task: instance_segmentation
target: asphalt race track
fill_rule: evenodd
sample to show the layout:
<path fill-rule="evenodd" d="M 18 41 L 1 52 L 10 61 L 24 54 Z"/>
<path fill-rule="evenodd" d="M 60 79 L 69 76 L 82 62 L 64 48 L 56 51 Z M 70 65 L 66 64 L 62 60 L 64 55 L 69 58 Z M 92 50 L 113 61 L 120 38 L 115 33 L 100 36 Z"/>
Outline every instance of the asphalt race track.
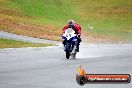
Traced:
<path fill-rule="evenodd" d="M 87 84 L 83 86 L 78 85 L 76 81 L 76 77 L 77 69 L 78 66 L 82 65 L 86 72 L 92 74 L 90 73 L 100 74 L 98 73 L 105 74 L 120 74 L 120 73 L 124 74 L 128 74 L 132 75 L 132 45 L 130 44 L 82 44 L 80 48 L 80 53 L 78 53 L 77 58 L 68 60 L 65 57 L 65 53 L 62 48 L 61 46 L 44 47 L 38 48 L 20 48 L 4 49 L 0 49 L 0 88 L 132 88 L 132 83 L 126 84 Z"/>
<path fill-rule="evenodd" d="M 0 31 L 0 38 L 9 39 L 11 39 L 21 41 L 29 42 L 33 43 L 46 44 L 44 43 L 48 44 L 52 44 L 57 45 L 60 43 L 56 41 L 54 41 L 43 39 L 36 38 L 27 36 L 20 35 L 6 32 L 2 31 Z"/>

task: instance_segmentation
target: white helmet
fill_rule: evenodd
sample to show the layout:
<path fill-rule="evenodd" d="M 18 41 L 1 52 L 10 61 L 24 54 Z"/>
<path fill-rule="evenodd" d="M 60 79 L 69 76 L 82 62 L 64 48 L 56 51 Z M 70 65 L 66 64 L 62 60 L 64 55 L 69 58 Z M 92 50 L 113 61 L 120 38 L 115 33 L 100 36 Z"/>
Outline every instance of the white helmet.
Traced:
<path fill-rule="evenodd" d="M 68 21 L 68 25 L 75 25 L 75 21 L 71 19 Z"/>

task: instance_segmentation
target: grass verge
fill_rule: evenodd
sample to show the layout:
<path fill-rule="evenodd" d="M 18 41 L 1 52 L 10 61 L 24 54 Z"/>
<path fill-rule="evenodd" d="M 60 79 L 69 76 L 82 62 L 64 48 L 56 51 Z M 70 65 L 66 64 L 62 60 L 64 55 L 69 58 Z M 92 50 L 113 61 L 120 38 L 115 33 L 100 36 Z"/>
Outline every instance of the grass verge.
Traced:
<path fill-rule="evenodd" d="M 28 47 L 39 47 L 52 46 L 52 44 L 37 44 L 26 42 L 14 40 L 10 39 L 6 39 L 0 38 L 0 48 L 15 48 Z"/>

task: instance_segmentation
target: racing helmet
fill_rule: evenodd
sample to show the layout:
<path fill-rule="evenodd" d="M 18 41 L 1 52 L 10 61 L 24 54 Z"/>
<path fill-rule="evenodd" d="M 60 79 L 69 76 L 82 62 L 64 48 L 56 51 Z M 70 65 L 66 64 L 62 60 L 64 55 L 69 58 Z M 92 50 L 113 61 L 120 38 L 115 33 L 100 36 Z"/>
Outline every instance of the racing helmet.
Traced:
<path fill-rule="evenodd" d="M 68 21 L 68 25 L 72 27 L 75 25 L 75 21 L 71 19 Z"/>

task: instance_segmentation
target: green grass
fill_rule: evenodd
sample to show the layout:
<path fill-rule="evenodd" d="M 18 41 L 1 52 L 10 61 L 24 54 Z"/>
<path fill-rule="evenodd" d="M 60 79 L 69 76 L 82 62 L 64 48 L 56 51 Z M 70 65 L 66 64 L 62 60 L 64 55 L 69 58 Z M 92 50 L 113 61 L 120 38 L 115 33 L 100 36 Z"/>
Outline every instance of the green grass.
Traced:
<path fill-rule="evenodd" d="M 14 48 L 27 47 L 39 47 L 52 46 L 52 44 L 37 44 L 26 42 L 14 40 L 10 39 L 6 39 L 0 38 L 0 48 Z"/>
<path fill-rule="evenodd" d="M 82 0 L 77 0 L 75 4 L 77 9 L 76 12 L 81 14 L 78 14 L 82 17 L 84 22 L 82 24 L 84 28 L 84 30 L 88 31 L 88 27 L 87 24 L 89 24 L 94 27 L 94 33 L 99 33 L 103 35 L 109 35 L 116 38 L 120 38 L 124 40 L 132 40 L 132 8 L 132 1 L 130 0 L 124 1 L 126 0 L 83 0 L 82 4 L 81 1 Z"/>
<path fill-rule="evenodd" d="M 36 21 L 40 23 L 46 23 L 53 24 L 51 23 L 57 24 L 61 24 L 61 22 L 65 22 L 66 21 L 70 18 L 77 18 L 77 17 L 74 13 L 71 7 L 70 2 L 69 2 L 65 0 L 8 0 L 10 3 L 10 7 L 12 7 L 19 10 L 23 11 L 23 13 L 24 13 L 31 16 L 37 17 L 37 20 Z"/>
<path fill-rule="evenodd" d="M 1 4 L 1 6 L 0 7 L 5 8 L 13 8 L 18 11 L 20 11 L 24 14 L 34 17 L 36 17 L 30 22 L 34 22 L 40 24 L 51 24 L 61 29 L 63 26 L 67 21 L 67 20 L 71 18 L 82 25 L 82 29 L 86 32 L 89 32 L 89 28 L 88 24 L 94 27 L 93 34 L 95 34 L 99 33 L 102 35 L 106 36 L 108 35 L 114 38 L 125 40 L 132 40 L 132 0 L 0 0 Z"/>

